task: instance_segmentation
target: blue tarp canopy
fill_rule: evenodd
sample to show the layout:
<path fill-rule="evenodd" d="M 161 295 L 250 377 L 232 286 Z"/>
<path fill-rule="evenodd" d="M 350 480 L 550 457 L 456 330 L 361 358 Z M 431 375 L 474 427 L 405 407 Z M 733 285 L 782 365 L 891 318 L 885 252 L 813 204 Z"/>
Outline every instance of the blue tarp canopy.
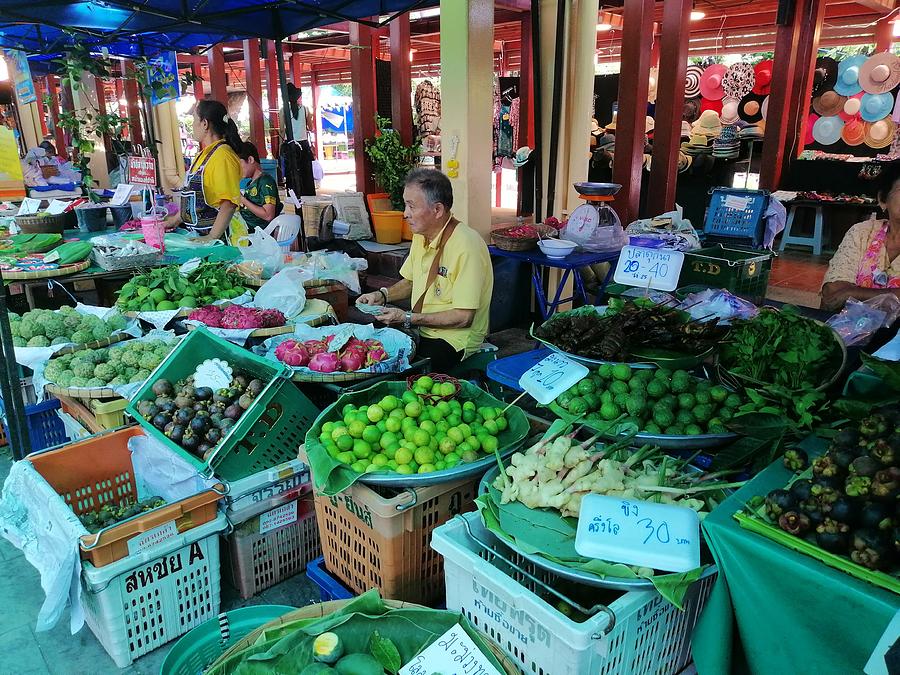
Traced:
<path fill-rule="evenodd" d="M 186 51 L 216 43 L 248 38 L 282 39 L 299 32 L 345 20 L 369 23 L 369 17 L 386 17 L 387 21 L 395 15 L 417 7 L 437 4 L 436 0 L 256 0 L 98 0 L 91 2 L 64 0 L 0 0 L 0 47 L 22 49 L 33 57 L 49 57 L 60 52 L 67 43 L 75 42 L 107 48 L 111 54 L 130 57 L 153 54 L 166 50 Z"/>

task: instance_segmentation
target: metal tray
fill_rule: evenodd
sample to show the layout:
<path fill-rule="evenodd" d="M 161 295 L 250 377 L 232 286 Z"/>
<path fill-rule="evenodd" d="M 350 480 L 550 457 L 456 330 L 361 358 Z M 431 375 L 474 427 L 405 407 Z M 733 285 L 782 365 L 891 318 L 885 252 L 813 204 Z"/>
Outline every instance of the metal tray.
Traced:
<path fill-rule="evenodd" d="M 638 433 L 634 438 L 634 443 L 642 445 L 654 445 L 667 450 L 688 450 L 713 449 L 721 447 L 735 441 L 739 437 L 737 433 L 728 432 L 721 434 L 684 435 L 675 436 Z M 613 435 L 607 438 L 615 438 Z"/>
<path fill-rule="evenodd" d="M 611 196 L 616 194 L 623 187 L 619 184 L 611 183 L 581 182 L 572 184 L 574 188 L 580 195 L 589 196 Z"/>
<path fill-rule="evenodd" d="M 586 572 L 574 569 L 547 559 L 538 554 L 528 553 L 522 550 L 513 542 L 507 539 L 499 537 L 493 532 L 489 532 L 490 537 L 494 539 L 519 555 L 540 567 L 568 580 L 587 585 L 608 589 L 627 591 L 655 591 L 652 581 L 646 578 L 637 578 L 633 579 L 612 577 L 602 577 Z M 489 486 L 499 474 L 499 467 L 495 466 L 484 475 L 479 485 L 478 495 L 487 494 Z M 708 564 L 698 580 L 703 579 L 717 573 L 717 567 L 713 564 Z"/>
<path fill-rule="evenodd" d="M 470 463 L 461 464 L 449 469 L 422 474 L 409 475 L 393 473 L 372 473 L 362 474 L 358 480 L 362 483 L 368 485 L 395 488 L 404 488 L 425 487 L 473 477 L 481 475 L 493 465 L 495 470 L 498 471 L 496 456 L 492 454 Z M 501 453 L 501 458 L 506 459 L 523 446 L 524 442 L 510 447 Z"/>

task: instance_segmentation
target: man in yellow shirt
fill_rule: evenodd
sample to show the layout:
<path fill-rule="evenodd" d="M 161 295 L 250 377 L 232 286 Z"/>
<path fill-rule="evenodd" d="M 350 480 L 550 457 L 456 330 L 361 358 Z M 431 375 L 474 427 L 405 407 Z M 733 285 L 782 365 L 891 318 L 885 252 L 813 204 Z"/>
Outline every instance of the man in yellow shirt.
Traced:
<path fill-rule="evenodd" d="M 431 358 L 433 370 L 441 372 L 452 368 L 481 345 L 487 333 L 493 285 L 493 271 L 487 246 L 479 233 L 452 217 L 453 194 L 449 179 L 437 170 L 417 169 L 408 174 L 404 192 L 405 216 L 414 234 L 409 255 L 400 270 L 402 280 L 392 286 L 359 297 L 359 304 L 383 305 L 410 298 L 411 310 L 407 311 L 394 307 L 386 307 L 376 318 L 385 324 L 419 328 L 421 335 L 417 350 L 418 355 Z"/>

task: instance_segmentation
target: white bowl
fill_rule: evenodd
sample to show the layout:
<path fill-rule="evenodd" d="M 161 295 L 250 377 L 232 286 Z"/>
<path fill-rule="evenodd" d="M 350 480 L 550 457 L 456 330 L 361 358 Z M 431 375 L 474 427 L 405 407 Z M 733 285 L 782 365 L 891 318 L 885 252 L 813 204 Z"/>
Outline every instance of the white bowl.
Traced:
<path fill-rule="evenodd" d="M 558 259 L 564 258 L 573 252 L 578 244 L 567 240 L 555 239 L 543 239 L 538 242 L 539 249 L 549 258 Z"/>

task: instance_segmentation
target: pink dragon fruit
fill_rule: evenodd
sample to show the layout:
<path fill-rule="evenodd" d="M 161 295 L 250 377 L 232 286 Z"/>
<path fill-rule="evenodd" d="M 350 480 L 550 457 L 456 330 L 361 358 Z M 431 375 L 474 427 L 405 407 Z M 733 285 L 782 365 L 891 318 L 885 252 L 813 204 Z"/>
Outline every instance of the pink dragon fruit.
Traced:
<path fill-rule="evenodd" d="M 372 338 L 365 340 L 364 344 L 369 350 L 377 348 L 383 349 L 383 343 L 379 340 Z"/>
<path fill-rule="evenodd" d="M 218 307 L 211 305 L 201 308 L 195 309 L 189 314 L 188 319 L 201 322 L 209 327 L 222 328 L 222 312 Z"/>
<path fill-rule="evenodd" d="M 288 365 L 294 367 L 304 366 L 308 364 L 310 359 L 309 355 L 302 343 L 292 339 L 288 339 L 276 346 L 276 358 Z"/>
<path fill-rule="evenodd" d="M 345 350 L 340 360 L 342 368 L 345 372 L 351 372 L 359 370 L 367 365 L 365 354 L 357 349 Z"/>
<path fill-rule="evenodd" d="M 341 361 L 336 353 L 324 351 L 313 355 L 308 364 L 310 369 L 317 372 L 329 373 L 341 371 Z"/>
<path fill-rule="evenodd" d="M 259 312 L 259 317 L 260 327 L 264 328 L 268 328 L 284 326 L 286 323 L 286 318 L 280 310 L 274 309 L 266 309 L 262 310 L 255 310 Z"/>
<path fill-rule="evenodd" d="M 382 347 L 370 348 L 366 355 L 366 365 L 370 366 L 388 359 L 388 353 Z"/>
<path fill-rule="evenodd" d="M 284 362 L 284 355 L 288 352 L 293 349 L 298 342 L 293 339 L 287 339 L 277 345 L 275 351 L 276 358 Z"/>
<path fill-rule="evenodd" d="M 261 327 L 257 310 L 238 305 L 230 305 L 224 310 L 221 321 L 222 328 L 231 329 L 255 329 Z"/>
<path fill-rule="evenodd" d="M 303 344 L 310 356 L 311 357 L 328 350 L 328 347 L 326 342 L 318 340 L 306 340 Z"/>

